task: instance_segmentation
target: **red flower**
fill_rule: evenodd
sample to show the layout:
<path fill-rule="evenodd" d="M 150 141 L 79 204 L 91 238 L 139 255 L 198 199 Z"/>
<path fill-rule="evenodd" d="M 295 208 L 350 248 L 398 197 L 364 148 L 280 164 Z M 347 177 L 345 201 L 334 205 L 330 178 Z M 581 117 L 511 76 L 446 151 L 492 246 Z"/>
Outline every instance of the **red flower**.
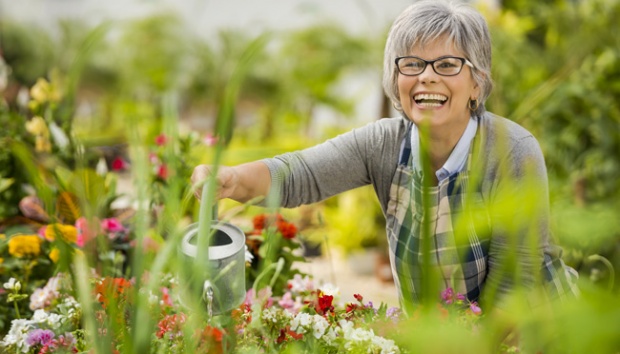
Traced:
<path fill-rule="evenodd" d="M 258 214 L 260 215 L 256 215 L 253 219 L 253 226 L 255 231 L 259 231 L 265 228 L 265 224 L 266 216 L 265 214 Z"/>
<path fill-rule="evenodd" d="M 157 176 L 162 179 L 166 180 L 168 178 L 169 172 L 166 164 L 163 164 L 159 166 L 157 170 Z"/>
<path fill-rule="evenodd" d="M 276 339 L 276 343 L 279 344 L 285 341 L 290 338 L 294 339 L 295 340 L 299 340 L 303 338 L 303 334 L 290 330 L 290 326 L 286 326 L 286 328 L 280 330 L 280 334 L 278 338 Z"/>
<path fill-rule="evenodd" d="M 330 311 L 333 312 L 334 310 L 334 306 L 332 305 L 333 301 L 333 296 L 329 295 L 324 295 L 320 292 L 318 295 L 318 302 L 316 308 L 317 313 L 321 314 L 321 315 L 326 313 Z"/>
<path fill-rule="evenodd" d="M 363 298 L 362 295 L 358 294 L 354 294 L 354 298 L 360 302 L 362 302 Z"/>
<path fill-rule="evenodd" d="M 159 329 L 156 334 L 158 338 L 163 338 L 166 333 L 171 333 L 171 339 L 182 335 L 182 327 L 185 322 L 187 318 L 185 314 L 181 313 L 182 314 L 169 315 L 165 316 L 162 320 L 159 321 L 158 326 Z"/>
<path fill-rule="evenodd" d="M 346 313 L 349 313 L 355 311 L 358 307 L 358 305 L 357 304 L 349 303 L 347 304 L 346 305 L 346 309 L 345 307 Z"/>
<path fill-rule="evenodd" d="M 113 171 L 120 171 L 124 170 L 128 168 L 129 164 L 121 158 L 120 157 L 116 157 L 112 162 L 111 166 Z"/>
<path fill-rule="evenodd" d="M 168 139 L 167 140 L 167 136 L 164 134 L 159 134 L 155 139 L 155 144 L 159 146 L 162 146 L 166 144 Z"/>
<path fill-rule="evenodd" d="M 197 352 L 206 353 L 223 353 L 222 340 L 225 333 L 224 331 L 218 328 L 208 325 L 202 330 L 197 330 L 195 334 L 198 340 L 200 341 Z"/>
<path fill-rule="evenodd" d="M 289 239 L 293 239 L 297 233 L 297 229 L 295 225 L 291 223 L 284 221 L 278 221 L 276 224 L 279 232 L 281 233 L 284 238 Z"/>

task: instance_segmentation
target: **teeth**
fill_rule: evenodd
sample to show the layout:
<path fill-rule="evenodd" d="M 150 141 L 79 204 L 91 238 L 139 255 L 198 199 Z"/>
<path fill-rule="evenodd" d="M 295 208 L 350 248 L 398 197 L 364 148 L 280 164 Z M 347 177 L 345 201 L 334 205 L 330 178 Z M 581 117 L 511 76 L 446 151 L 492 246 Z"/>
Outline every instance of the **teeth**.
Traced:
<path fill-rule="evenodd" d="M 418 104 L 420 104 L 420 106 L 431 107 L 441 107 L 442 105 L 441 103 L 431 102 L 423 102 Z"/>
<path fill-rule="evenodd" d="M 417 94 L 419 95 L 415 95 L 414 98 L 416 100 L 432 100 L 445 101 L 448 99 L 447 96 L 446 96 L 439 94 Z"/>

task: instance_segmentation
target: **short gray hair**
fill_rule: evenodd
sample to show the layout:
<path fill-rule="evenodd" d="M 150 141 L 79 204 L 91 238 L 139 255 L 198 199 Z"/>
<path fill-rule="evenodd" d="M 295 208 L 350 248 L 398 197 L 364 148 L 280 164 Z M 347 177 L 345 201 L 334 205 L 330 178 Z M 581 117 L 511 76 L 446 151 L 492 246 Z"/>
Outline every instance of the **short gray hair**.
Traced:
<path fill-rule="evenodd" d="M 480 87 L 479 108 L 473 113 L 480 116 L 485 110 L 484 104 L 492 89 L 493 83 L 491 77 L 491 40 L 487 24 L 483 16 L 468 4 L 456 2 L 439 0 L 424 0 L 415 3 L 403 11 L 395 20 L 390 30 L 385 47 L 384 58 L 383 87 L 387 96 L 398 111 L 402 112 L 397 83 L 398 73 L 395 63 L 396 57 L 409 55 L 412 48 L 416 46 L 424 46 L 443 36 L 453 43 L 457 50 L 463 52 L 466 57 L 476 68 L 472 70 L 473 78 Z"/>

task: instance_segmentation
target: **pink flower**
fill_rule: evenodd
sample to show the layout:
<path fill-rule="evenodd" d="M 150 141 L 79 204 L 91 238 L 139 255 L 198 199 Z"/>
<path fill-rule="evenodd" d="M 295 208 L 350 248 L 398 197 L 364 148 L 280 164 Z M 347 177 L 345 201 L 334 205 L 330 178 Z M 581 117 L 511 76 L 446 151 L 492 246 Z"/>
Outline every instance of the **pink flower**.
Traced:
<path fill-rule="evenodd" d="M 453 303 L 454 299 L 454 292 L 452 288 L 450 286 L 443 291 L 441 293 L 441 297 L 445 304 L 449 304 Z"/>
<path fill-rule="evenodd" d="M 150 153 L 149 154 L 149 162 L 152 164 L 159 164 L 160 162 L 160 160 L 157 154 L 152 152 Z"/>
<path fill-rule="evenodd" d="M 45 345 L 51 342 L 54 338 L 55 334 L 51 330 L 35 329 L 28 333 L 26 341 L 27 344 L 31 346 L 39 345 Z"/>
<path fill-rule="evenodd" d="M 477 302 L 472 302 L 470 305 L 470 310 L 476 315 L 480 315 L 482 312 L 481 308 L 478 306 Z"/>
<path fill-rule="evenodd" d="M 104 231 L 113 233 L 126 231 L 125 230 L 125 229 L 118 219 L 114 218 L 106 218 L 101 221 L 101 226 Z"/>
<path fill-rule="evenodd" d="M 209 133 L 207 133 L 204 138 L 203 141 L 205 145 L 210 146 L 214 146 L 217 142 L 217 137 Z"/>
<path fill-rule="evenodd" d="M 91 223 L 84 217 L 80 217 L 75 221 L 75 226 L 78 232 L 76 243 L 77 247 L 82 247 L 88 242 L 96 237 L 99 228 L 96 223 L 96 220 L 92 220 L 95 221 Z M 92 227 L 94 223 L 95 227 Z"/>
<path fill-rule="evenodd" d="M 163 134 L 158 135 L 155 139 L 155 144 L 159 146 L 162 146 L 166 144 L 168 139 L 166 135 L 162 133 Z"/>

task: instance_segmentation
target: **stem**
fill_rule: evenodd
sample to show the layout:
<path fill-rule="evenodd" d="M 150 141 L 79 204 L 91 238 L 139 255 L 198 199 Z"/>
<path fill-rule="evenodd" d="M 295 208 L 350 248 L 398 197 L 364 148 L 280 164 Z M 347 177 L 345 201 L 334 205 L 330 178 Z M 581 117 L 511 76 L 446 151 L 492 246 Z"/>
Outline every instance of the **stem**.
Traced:
<path fill-rule="evenodd" d="M 12 302 L 14 303 L 14 307 L 16 314 L 17 318 L 20 319 L 21 319 L 21 316 L 18 308 L 17 301 L 15 300 Z M 19 291 L 18 292 L 16 289 L 15 294 L 18 295 Z"/>

